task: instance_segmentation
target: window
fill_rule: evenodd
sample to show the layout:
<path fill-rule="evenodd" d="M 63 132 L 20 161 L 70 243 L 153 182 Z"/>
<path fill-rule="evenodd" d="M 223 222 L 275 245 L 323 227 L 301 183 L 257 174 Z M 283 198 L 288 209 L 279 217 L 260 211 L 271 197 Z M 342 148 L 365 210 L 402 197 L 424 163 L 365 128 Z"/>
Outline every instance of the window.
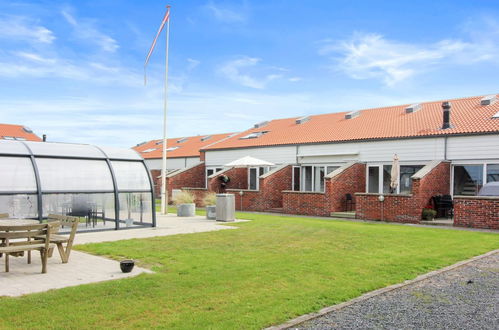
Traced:
<path fill-rule="evenodd" d="M 206 181 L 205 186 L 208 187 L 208 178 L 212 175 L 222 170 L 222 168 L 207 168 L 206 171 Z"/>
<path fill-rule="evenodd" d="M 314 169 L 314 191 L 323 192 L 324 190 L 324 174 L 325 168 L 322 166 L 315 166 Z"/>
<path fill-rule="evenodd" d="M 411 177 L 423 167 L 422 165 L 416 166 L 408 166 L 402 165 L 404 166 L 400 166 L 400 171 L 399 192 L 402 194 L 410 194 L 412 190 L 412 181 Z"/>
<path fill-rule="evenodd" d="M 499 181 L 499 164 L 487 164 L 487 170 L 486 179 L 487 183 L 490 182 L 495 182 Z"/>
<path fill-rule="evenodd" d="M 248 189 L 251 190 L 258 190 L 259 188 L 259 177 L 264 174 L 270 171 L 270 167 L 252 167 L 254 168 L 249 168 L 248 173 Z"/>
<path fill-rule="evenodd" d="M 369 166 L 368 169 L 368 193 L 379 193 L 379 175 L 380 177 L 379 170 L 379 166 Z"/>
<path fill-rule="evenodd" d="M 249 168 L 248 188 L 250 190 L 258 190 L 258 168 Z"/>
<path fill-rule="evenodd" d="M 255 132 L 251 133 L 239 138 L 240 139 L 250 139 L 257 138 L 269 132 L 270 131 L 262 131 L 260 132 Z"/>
<path fill-rule="evenodd" d="M 300 172 L 300 167 L 296 166 L 293 167 L 292 184 L 292 190 L 295 191 L 300 191 L 300 176 L 301 170 Z"/>
<path fill-rule="evenodd" d="M 330 173 L 339 168 L 339 166 L 327 166 L 327 168 L 326 175 L 330 174 Z"/>
<path fill-rule="evenodd" d="M 313 166 L 303 166 L 302 169 L 302 190 L 305 191 L 312 191 L 313 185 Z"/>
<path fill-rule="evenodd" d="M 476 195 L 479 191 L 483 184 L 483 165 L 456 165 L 453 167 L 454 171 L 454 195 L 463 195 L 472 196 Z"/>
<path fill-rule="evenodd" d="M 384 194 L 397 193 L 391 191 L 391 173 L 392 165 L 384 165 L 383 168 L 383 192 Z"/>

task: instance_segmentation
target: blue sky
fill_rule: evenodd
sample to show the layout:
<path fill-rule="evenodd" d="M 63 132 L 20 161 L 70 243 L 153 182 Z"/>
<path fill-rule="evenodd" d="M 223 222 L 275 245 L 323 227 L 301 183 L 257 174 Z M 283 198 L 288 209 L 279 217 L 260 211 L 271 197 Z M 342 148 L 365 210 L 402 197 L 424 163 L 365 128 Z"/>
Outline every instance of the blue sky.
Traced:
<path fill-rule="evenodd" d="M 262 120 L 486 94 L 498 93 L 499 53 L 499 4 L 495 1 L 263 1 L 172 1 L 170 52 L 169 136 L 173 137 L 243 130 Z M 164 14 L 166 1 L 0 1 L 0 122 L 27 125 L 40 135 L 47 134 L 50 141 L 76 142 L 129 147 L 142 141 L 162 137 L 162 78 L 164 67 L 164 35 L 150 61 L 148 86 L 143 85 L 143 63 L 150 45 Z"/>

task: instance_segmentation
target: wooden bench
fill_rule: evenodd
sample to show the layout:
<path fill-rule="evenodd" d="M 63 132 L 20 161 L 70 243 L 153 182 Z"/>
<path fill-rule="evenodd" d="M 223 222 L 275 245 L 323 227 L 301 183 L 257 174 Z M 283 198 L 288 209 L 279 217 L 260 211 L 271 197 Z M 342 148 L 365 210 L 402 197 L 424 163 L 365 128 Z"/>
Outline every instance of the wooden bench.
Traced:
<path fill-rule="evenodd" d="M 0 239 L 4 240 L 0 248 L 0 253 L 5 254 L 5 272 L 9 272 L 9 254 L 12 254 L 27 251 L 27 252 L 36 251 L 40 252 L 42 263 L 42 273 L 47 273 L 47 262 L 49 251 L 55 245 L 50 243 L 51 231 L 53 224 L 48 223 L 46 224 L 37 224 L 21 226 L 4 226 L 0 225 Z M 43 240 L 36 239 L 41 236 Z"/>
<path fill-rule="evenodd" d="M 68 262 L 77 229 L 79 223 L 79 219 L 78 217 L 53 214 L 49 214 L 48 219 L 49 223 L 60 223 L 60 227 L 69 226 L 71 230 L 68 236 L 58 235 L 59 226 L 54 227 L 52 233 L 50 237 L 50 243 L 56 244 L 63 264 Z M 43 237 L 37 237 L 37 239 L 43 239 Z M 66 245 L 64 248 L 64 244 Z"/>

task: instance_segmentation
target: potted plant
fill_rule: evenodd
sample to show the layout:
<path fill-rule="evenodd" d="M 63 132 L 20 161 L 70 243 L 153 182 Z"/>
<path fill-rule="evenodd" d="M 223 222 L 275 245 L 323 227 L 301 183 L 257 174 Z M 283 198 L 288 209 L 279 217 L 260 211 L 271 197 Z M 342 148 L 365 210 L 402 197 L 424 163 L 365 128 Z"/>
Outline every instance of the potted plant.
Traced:
<path fill-rule="evenodd" d="M 191 217 L 195 215 L 195 197 L 192 192 L 187 191 L 183 190 L 177 194 L 174 198 L 174 203 L 177 207 L 177 216 L 182 217 Z"/>
<path fill-rule="evenodd" d="M 436 210 L 429 208 L 424 208 L 422 214 L 422 218 L 427 220 L 430 221 L 434 220 L 435 217 L 437 213 Z"/>
<path fill-rule="evenodd" d="M 212 192 L 209 192 L 204 196 L 203 203 L 205 205 L 206 211 L 206 218 L 210 220 L 216 220 L 216 202 L 217 196 L 216 198 L 216 193 Z"/>

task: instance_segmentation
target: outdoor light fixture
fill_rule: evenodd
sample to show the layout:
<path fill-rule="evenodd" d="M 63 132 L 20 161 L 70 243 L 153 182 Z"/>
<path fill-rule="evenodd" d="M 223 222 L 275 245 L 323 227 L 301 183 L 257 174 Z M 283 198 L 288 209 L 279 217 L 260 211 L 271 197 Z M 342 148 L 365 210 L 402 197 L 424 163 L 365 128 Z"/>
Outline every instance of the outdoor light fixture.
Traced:
<path fill-rule="evenodd" d="M 378 198 L 379 202 L 383 202 L 385 199 L 384 195 L 380 195 Z"/>

